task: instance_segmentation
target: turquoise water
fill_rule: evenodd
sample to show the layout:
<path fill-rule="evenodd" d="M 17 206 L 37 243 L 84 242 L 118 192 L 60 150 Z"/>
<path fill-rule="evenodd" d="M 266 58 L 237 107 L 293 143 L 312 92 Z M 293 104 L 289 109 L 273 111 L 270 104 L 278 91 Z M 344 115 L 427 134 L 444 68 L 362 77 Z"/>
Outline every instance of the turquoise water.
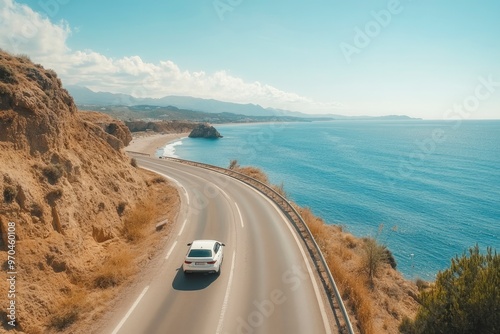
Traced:
<path fill-rule="evenodd" d="M 375 236 L 389 247 L 395 256 L 400 270 L 409 278 L 433 279 L 437 272 L 448 267 L 451 258 L 477 243 L 483 250 L 487 246 L 500 247 L 500 121 L 474 121 L 454 122 L 432 121 L 334 121 L 328 122 L 234 125 L 220 125 L 216 127 L 225 138 L 218 140 L 186 139 L 171 148 L 181 158 L 227 167 L 231 159 L 237 159 L 241 165 L 253 165 L 265 170 L 274 184 L 283 182 L 289 197 L 300 205 L 309 207 L 329 223 L 342 225 L 357 236 Z"/>

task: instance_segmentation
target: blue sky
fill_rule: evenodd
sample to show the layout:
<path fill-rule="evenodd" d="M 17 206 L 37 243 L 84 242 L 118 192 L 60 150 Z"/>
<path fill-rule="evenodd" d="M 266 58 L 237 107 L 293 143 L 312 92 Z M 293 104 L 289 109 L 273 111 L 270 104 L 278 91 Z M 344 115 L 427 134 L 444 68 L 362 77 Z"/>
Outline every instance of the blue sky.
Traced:
<path fill-rule="evenodd" d="M 139 96 L 189 95 L 315 113 L 335 113 L 349 115 L 374 115 L 401 114 L 432 119 L 461 118 L 465 119 L 500 118 L 500 1 L 432 1 L 420 0 L 360 1 L 234 0 L 104 1 L 46 0 L 26 1 L 0 0 L 1 29 L 10 32 L 10 38 L 0 37 L 0 47 L 11 52 L 28 54 L 32 59 L 56 70 L 66 84 L 80 84 L 95 90 L 127 93 Z"/>

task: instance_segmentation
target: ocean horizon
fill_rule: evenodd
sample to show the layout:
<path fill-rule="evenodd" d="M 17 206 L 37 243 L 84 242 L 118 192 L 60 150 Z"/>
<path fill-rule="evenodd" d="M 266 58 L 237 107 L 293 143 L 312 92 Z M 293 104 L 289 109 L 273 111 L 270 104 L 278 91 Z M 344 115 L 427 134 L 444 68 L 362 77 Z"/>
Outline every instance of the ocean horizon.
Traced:
<path fill-rule="evenodd" d="M 236 159 L 242 165 L 260 167 L 274 184 L 283 184 L 289 198 L 298 204 L 309 208 L 328 223 L 340 225 L 358 237 L 371 236 L 387 246 L 395 256 L 399 270 L 408 278 L 434 279 L 437 272 L 449 266 L 451 258 L 462 253 L 477 243 L 483 252 L 487 247 L 500 247 L 500 121 L 444 121 L 408 120 L 403 121 L 371 120 L 342 120 L 322 122 L 235 124 L 215 125 L 224 138 L 217 140 L 184 138 L 171 143 L 157 153 L 224 167 L 228 167 L 230 160 Z"/>

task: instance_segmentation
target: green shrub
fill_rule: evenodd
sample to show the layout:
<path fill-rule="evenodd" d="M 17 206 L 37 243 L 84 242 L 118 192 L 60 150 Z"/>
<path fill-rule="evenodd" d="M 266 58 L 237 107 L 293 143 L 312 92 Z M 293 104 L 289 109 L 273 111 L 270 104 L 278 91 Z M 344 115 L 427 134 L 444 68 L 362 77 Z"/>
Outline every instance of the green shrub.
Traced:
<path fill-rule="evenodd" d="M 56 201 L 62 197 L 63 195 L 63 190 L 59 188 L 58 189 L 54 189 L 49 192 L 46 196 L 47 201 L 50 205 L 54 205 Z"/>
<path fill-rule="evenodd" d="M 378 244 L 376 240 L 370 237 L 364 239 L 363 250 L 363 267 L 368 275 L 371 283 L 373 284 L 373 279 L 382 264 L 388 262 L 388 254 L 387 249 L 384 245 Z"/>
<path fill-rule="evenodd" d="M 430 287 L 431 285 L 423 279 L 417 278 L 415 284 L 416 282 L 417 287 L 419 290 L 420 291 L 424 290 Z"/>
<path fill-rule="evenodd" d="M 489 247 L 486 254 L 480 254 L 477 244 L 474 248 L 470 248 L 468 256 L 465 252 L 461 257 L 456 256 L 452 261 L 449 269 L 439 273 L 434 286 L 420 293 L 421 306 L 417 313 L 415 320 L 404 319 L 400 326 L 400 332 L 410 334 L 416 334 L 453 333 L 457 334 L 474 333 L 500 333 L 500 256 Z"/>
<path fill-rule="evenodd" d="M 12 69 L 6 65 L 0 64 L 0 82 L 3 82 L 8 84 L 12 84 L 17 83 L 17 81 L 14 73 Z"/>
<path fill-rule="evenodd" d="M 47 177 L 48 180 L 50 184 L 55 184 L 63 174 L 63 167 L 59 164 L 53 164 L 48 166 L 44 167 L 42 171 L 44 176 Z"/>
<path fill-rule="evenodd" d="M 232 170 L 234 169 L 238 169 L 240 166 L 237 160 L 231 160 L 229 165 L 228 168 L 228 169 Z"/>
<path fill-rule="evenodd" d="M 127 203 L 122 201 L 118 204 L 117 208 L 117 212 L 119 216 L 122 216 L 126 208 Z"/>
<path fill-rule="evenodd" d="M 6 203 L 10 203 L 14 200 L 17 195 L 17 191 L 15 187 L 9 185 L 5 187 L 3 192 L 4 200 Z"/>
<path fill-rule="evenodd" d="M 39 217 L 40 218 L 42 217 L 44 212 L 43 208 L 40 204 L 36 203 L 33 203 L 31 206 L 30 210 L 30 214 L 33 216 Z"/>
<path fill-rule="evenodd" d="M 384 251 L 386 254 L 385 253 L 386 262 L 391 265 L 392 268 L 395 269 L 396 269 L 397 265 L 397 263 L 391 251 L 384 245 L 383 244 Z"/>

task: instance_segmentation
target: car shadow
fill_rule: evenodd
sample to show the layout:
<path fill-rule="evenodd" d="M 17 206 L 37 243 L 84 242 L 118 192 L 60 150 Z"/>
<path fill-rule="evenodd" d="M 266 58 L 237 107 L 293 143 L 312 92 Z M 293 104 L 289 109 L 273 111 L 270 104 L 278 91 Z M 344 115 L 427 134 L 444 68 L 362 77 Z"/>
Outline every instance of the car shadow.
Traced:
<path fill-rule="evenodd" d="M 201 290 L 206 288 L 214 282 L 219 276 L 215 274 L 199 273 L 185 275 L 183 271 L 182 267 L 177 269 L 177 273 L 172 283 L 172 287 L 176 290 L 185 291 L 190 291 Z"/>

